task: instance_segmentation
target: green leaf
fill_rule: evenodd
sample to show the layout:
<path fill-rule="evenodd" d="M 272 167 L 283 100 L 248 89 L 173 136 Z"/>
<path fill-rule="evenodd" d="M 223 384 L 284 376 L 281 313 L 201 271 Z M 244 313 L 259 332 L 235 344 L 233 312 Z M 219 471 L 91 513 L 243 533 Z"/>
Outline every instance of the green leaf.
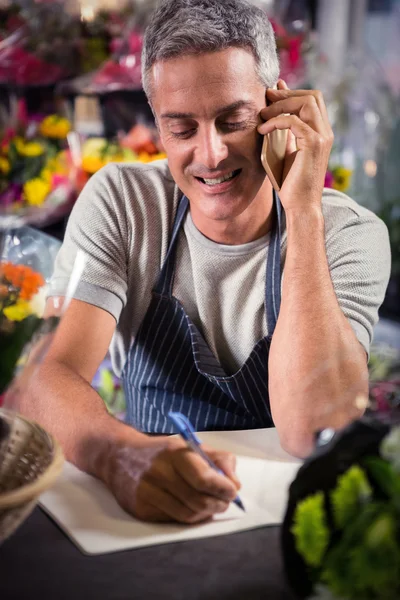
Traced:
<path fill-rule="evenodd" d="M 340 538 L 334 546 L 328 550 L 324 562 L 324 568 L 321 576 L 321 580 L 328 585 L 329 588 L 335 595 L 350 599 L 369 600 L 374 596 L 361 596 L 358 592 L 358 586 L 354 571 L 356 570 L 354 563 L 351 562 L 351 558 L 356 548 L 363 546 L 365 532 L 370 526 L 384 511 L 386 505 L 383 503 L 371 502 L 362 506 L 357 517 L 346 526 Z"/>
<path fill-rule="evenodd" d="M 354 578 L 355 585 L 359 591 L 359 597 L 370 595 L 373 597 L 391 600 L 395 597 L 399 597 L 400 587 L 400 549 L 396 537 L 396 521 L 394 516 L 388 512 L 379 515 L 371 525 L 366 529 L 363 542 L 352 550 L 350 558 L 350 569 Z"/>
<path fill-rule="evenodd" d="M 0 395 L 6 390 L 13 377 L 16 365 L 25 346 L 32 338 L 34 334 L 39 328 L 44 320 L 34 315 L 32 315 L 18 322 L 12 322 L 12 328 L 10 332 L 1 331 L 0 360 Z"/>
<path fill-rule="evenodd" d="M 364 471 L 358 465 L 354 465 L 347 470 L 344 474 L 338 477 L 337 485 L 330 495 L 333 511 L 334 520 L 337 527 L 342 529 L 358 515 L 361 506 L 371 498 L 372 490 Z"/>
<path fill-rule="evenodd" d="M 371 478 L 385 495 L 386 495 L 388 499 L 392 500 L 397 509 L 400 510 L 400 474 L 396 472 L 396 471 L 391 463 L 379 457 L 369 457 L 363 461 Z"/>
<path fill-rule="evenodd" d="M 400 426 L 393 427 L 393 428 L 387 436 L 382 441 L 380 449 L 381 455 L 391 463 L 395 471 L 400 474 Z"/>
<path fill-rule="evenodd" d="M 296 508 L 294 516 L 294 524 L 291 530 L 295 538 L 295 544 L 297 550 L 307 564 L 312 567 L 317 567 L 321 566 L 323 557 L 329 544 L 330 533 L 328 528 L 324 502 L 324 496 L 322 492 L 319 492 L 299 502 Z"/>

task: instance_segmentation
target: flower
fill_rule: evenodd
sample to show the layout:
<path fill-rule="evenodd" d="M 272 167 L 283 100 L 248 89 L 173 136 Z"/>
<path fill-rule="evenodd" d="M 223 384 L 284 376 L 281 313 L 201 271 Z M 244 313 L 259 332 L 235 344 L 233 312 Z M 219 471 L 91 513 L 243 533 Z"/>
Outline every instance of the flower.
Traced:
<path fill-rule="evenodd" d="M 324 496 L 321 491 L 301 501 L 297 506 L 294 518 L 294 524 L 292 532 L 296 539 L 296 548 L 309 566 L 319 567 L 329 542 L 329 533 L 324 506 Z"/>
<path fill-rule="evenodd" d="M 39 206 L 42 205 L 45 200 L 51 189 L 50 182 L 44 177 L 37 177 L 25 183 L 23 187 L 24 195 L 25 199 L 29 205 Z"/>
<path fill-rule="evenodd" d="M 333 187 L 334 177 L 332 172 L 331 171 L 327 171 L 325 176 L 324 187 L 327 188 L 331 188 Z"/>
<path fill-rule="evenodd" d="M 347 168 L 340 166 L 334 168 L 332 172 L 333 178 L 333 183 L 332 187 L 337 190 L 343 192 L 347 190 L 350 184 L 351 176 L 353 171 Z"/>
<path fill-rule="evenodd" d="M 19 300 L 14 304 L 10 306 L 3 309 L 3 313 L 6 318 L 11 321 L 16 321 L 18 322 L 23 320 L 28 317 L 31 313 L 30 303 L 23 300 Z"/>
<path fill-rule="evenodd" d="M 10 163 L 8 159 L 0 156 L 0 171 L 5 174 L 7 175 L 9 173 L 10 169 Z"/>
<path fill-rule="evenodd" d="M 38 142 L 33 141 L 29 142 L 24 141 L 21 137 L 16 137 L 14 140 L 14 144 L 17 151 L 21 156 L 29 157 L 33 157 L 40 156 L 44 153 L 44 147 Z"/>
<path fill-rule="evenodd" d="M 16 265 L 10 262 L 5 262 L 0 264 L 0 273 L 2 284 L 9 288 L 11 286 L 18 294 L 20 299 L 28 301 L 37 293 L 40 287 L 44 285 L 44 281 L 43 277 L 28 266 L 22 265 Z"/>
<path fill-rule="evenodd" d="M 69 121 L 65 118 L 61 117 L 57 115 L 50 115 L 43 120 L 40 125 L 39 130 L 42 135 L 46 137 L 51 138 L 61 139 L 66 138 L 67 134 L 71 131 L 71 125 Z"/>
<path fill-rule="evenodd" d="M 301 597 L 337 600 L 390 600 L 400 597 L 400 435 L 399 414 L 393 411 L 391 422 L 386 416 L 383 421 L 377 412 L 376 417 L 366 416 L 356 421 L 337 433 L 330 444 L 316 450 L 301 467 L 294 482 L 290 486 L 288 506 L 283 527 L 283 543 L 286 568 L 291 584 Z"/>

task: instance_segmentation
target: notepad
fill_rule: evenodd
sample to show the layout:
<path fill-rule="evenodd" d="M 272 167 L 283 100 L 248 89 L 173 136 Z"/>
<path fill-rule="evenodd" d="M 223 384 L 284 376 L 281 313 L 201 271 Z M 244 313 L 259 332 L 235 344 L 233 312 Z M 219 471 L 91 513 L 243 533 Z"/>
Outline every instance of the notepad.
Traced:
<path fill-rule="evenodd" d="M 237 457 L 237 473 L 242 484 L 240 495 L 246 508 L 245 514 L 232 503 L 226 512 L 215 516 L 213 520 L 202 524 L 190 525 L 147 523 L 137 520 L 122 509 L 102 482 L 79 470 L 72 464 L 66 463 L 60 477 L 52 488 L 40 496 L 40 505 L 58 524 L 83 553 L 91 555 L 108 553 L 147 546 L 223 535 L 269 525 L 282 523 L 286 505 L 289 486 L 301 463 L 289 456 L 281 449 L 276 431 L 272 429 L 259 430 L 224 432 L 206 432 L 199 435 L 203 442 L 215 448 L 227 450 L 235 453 Z"/>

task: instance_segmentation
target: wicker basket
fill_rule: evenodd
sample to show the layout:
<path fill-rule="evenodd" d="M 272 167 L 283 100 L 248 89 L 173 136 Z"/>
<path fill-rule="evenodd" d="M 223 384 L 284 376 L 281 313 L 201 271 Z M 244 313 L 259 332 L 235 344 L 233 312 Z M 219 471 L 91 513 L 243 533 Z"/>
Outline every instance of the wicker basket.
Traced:
<path fill-rule="evenodd" d="M 51 486 L 61 471 L 64 460 L 61 449 L 52 437 L 40 426 L 16 414 L 0 409 L 0 543 L 10 536 L 31 512 L 35 506 L 41 493 Z"/>

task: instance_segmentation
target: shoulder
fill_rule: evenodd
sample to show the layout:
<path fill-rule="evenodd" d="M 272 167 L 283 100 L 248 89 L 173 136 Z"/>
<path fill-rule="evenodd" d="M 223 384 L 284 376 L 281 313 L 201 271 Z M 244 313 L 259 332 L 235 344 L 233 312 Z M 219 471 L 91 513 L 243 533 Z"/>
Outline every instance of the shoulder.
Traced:
<path fill-rule="evenodd" d="M 382 247 L 389 247 L 389 237 L 387 228 L 384 222 L 375 214 L 370 210 L 359 204 L 344 193 L 330 189 L 324 189 L 322 200 L 322 208 L 325 221 L 325 236 L 327 244 L 332 240 L 340 239 L 343 235 L 348 240 L 363 240 L 363 243 L 370 246 L 377 244 Z"/>
<path fill-rule="evenodd" d="M 359 224 L 366 223 L 375 224 L 378 229 L 385 230 L 386 226 L 378 216 L 368 209 L 358 203 L 342 192 L 336 190 L 325 188 L 323 192 L 322 201 L 322 207 L 325 220 L 325 226 L 327 235 L 332 231 L 346 226 L 352 224 Z"/>
<path fill-rule="evenodd" d="M 73 211 L 73 220 L 87 224 L 91 221 L 103 220 L 124 223 L 127 229 L 131 229 L 139 221 L 144 225 L 151 218 L 168 224 L 173 217 L 180 195 L 179 190 L 170 173 L 167 160 L 160 160 L 148 164 L 140 163 L 112 163 L 104 167 L 92 176 L 82 191 Z"/>
<path fill-rule="evenodd" d="M 108 165 L 96 173 L 92 179 L 97 186 L 106 187 L 113 199 L 125 202 L 132 200 L 138 196 L 142 197 L 145 196 L 147 201 L 166 201 L 176 193 L 176 186 L 168 167 L 168 162 L 166 159 L 147 163 L 141 163 L 137 162 L 127 163 L 113 163 Z"/>
<path fill-rule="evenodd" d="M 360 264 L 364 264 L 365 268 L 376 270 L 382 269 L 386 272 L 391 263 L 389 235 L 386 225 L 379 217 L 367 208 L 362 206 L 343 193 L 335 190 L 325 189 L 323 194 L 322 203 L 325 225 L 325 237 L 328 260 L 330 264 L 346 261 Z"/>

